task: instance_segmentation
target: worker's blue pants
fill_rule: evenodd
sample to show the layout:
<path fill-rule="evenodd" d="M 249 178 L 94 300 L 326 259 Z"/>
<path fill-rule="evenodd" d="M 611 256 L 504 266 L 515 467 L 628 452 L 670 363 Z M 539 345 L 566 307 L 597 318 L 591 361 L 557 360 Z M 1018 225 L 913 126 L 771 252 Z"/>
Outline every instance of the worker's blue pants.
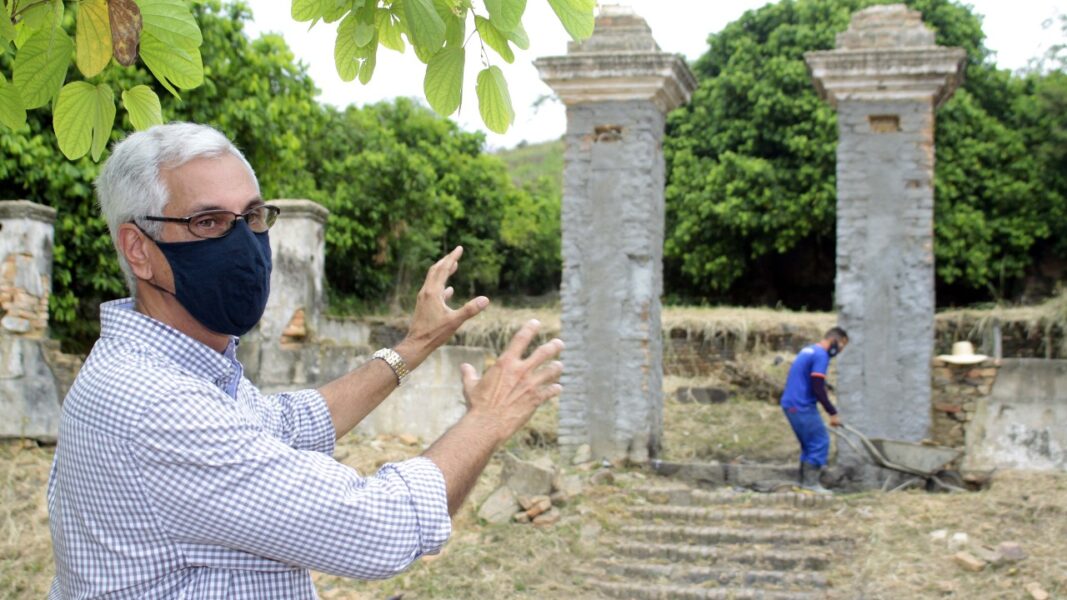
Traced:
<path fill-rule="evenodd" d="M 830 445 L 829 435 L 820 415 L 818 408 L 814 406 L 806 410 L 793 408 L 783 409 L 801 446 L 801 462 L 823 467 L 827 464 Z"/>

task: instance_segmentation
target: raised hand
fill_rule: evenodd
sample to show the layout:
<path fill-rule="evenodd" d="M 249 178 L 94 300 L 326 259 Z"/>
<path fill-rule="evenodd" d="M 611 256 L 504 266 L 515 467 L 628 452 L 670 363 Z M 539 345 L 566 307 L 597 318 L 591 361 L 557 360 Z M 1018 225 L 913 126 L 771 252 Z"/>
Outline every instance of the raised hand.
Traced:
<path fill-rule="evenodd" d="M 432 266 L 429 270 L 423 285 L 418 294 L 414 312 L 406 338 L 394 348 L 405 360 L 409 368 L 413 369 L 437 348 L 449 340 L 459 327 L 465 322 L 482 311 L 490 303 L 486 296 L 478 296 L 459 308 L 453 310 L 448 304 L 454 293 L 454 289 L 447 285 L 448 279 L 457 269 L 464 248 L 459 246 Z"/>
<path fill-rule="evenodd" d="M 495 363 L 480 377 L 470 364 L 461 365 L 464 393 L 467 402 L 469 414 L 480 419 L 489 426 L 501 441 L 508 437 L 523 426 L 542 403 L 560 394 L 562 388 L 558 383 L 563 367 L 559 361 L 553 360 L 563 349 L 563 341 L 554 339 L 536 348 L 527 359 L 523 356 L 539 329 L 540 323 L 535 320 L 527 323 L 515 334 L 508 346 Z"/>

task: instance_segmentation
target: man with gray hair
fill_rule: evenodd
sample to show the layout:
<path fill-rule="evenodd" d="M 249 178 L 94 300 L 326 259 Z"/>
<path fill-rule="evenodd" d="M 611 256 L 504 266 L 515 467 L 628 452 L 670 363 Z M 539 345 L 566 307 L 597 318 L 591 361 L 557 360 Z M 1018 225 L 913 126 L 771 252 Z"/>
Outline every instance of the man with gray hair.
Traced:
<path fill-rule="evenodd" d="M 271 253 L 267 235 L 280 210 L 262 201 L 253 168 L 219 131 L 197 124 L 170 124 L 134 134 L 115 146 L 97 181 L 97 194 L 133 297 L 101 305 L 101 334 L 64 402 L 58 444 L 48 486 L 48 506 L 57 574 L 50 598 L 316 598 L 309 569 L 355 578 L 385 578 L 401 572 L 420 556 L 438 552 L 451 534 L 451 519 L 499 445 L 522 426 L 540 404 L 559 393 L 561 341 L 552 339 L 523 357 L 539 328 L 535 320 L 522 327 L 498 361 L 480 377 L 469 364 L 461 367 L 467 414 L 419 457 L 382 467 L 372 478 L 333 460 L 334 441 L 350 431 L 461 325 L 489 304 L 481 296 L 454 310 L 447 305 L 454 291 L 446 285 L 463 252 L 459 247 L 431 267 L 419 294 L 407 336 L 396 347 L 381 349 L 368 363 L 319 389 L 267 396 L 246 379 L 235 352 L 238 337 L 251 329 L 262 316 L 269 292 Z"/>

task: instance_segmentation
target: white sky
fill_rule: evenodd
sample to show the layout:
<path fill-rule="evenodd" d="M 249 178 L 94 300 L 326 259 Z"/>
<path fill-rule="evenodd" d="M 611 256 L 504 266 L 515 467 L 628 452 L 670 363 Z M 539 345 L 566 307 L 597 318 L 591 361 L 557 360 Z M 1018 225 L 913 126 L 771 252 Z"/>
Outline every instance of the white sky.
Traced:
<path fill-rule="evenodd" d="M 465 75 L 464 105 L 452 118 L 464 129 L 486 131 L 490 148 L 511 147 L 524 140 L 534 142 L 559 138 L 565 129 L 564 107 L 557 101 L 545 102 L 535 109 L 533 103 L 552 92 L 540 79 L 531 62 L 537 57 L 565 54 L 568 36 L 545 0 L 529 0 L 523 22 L 531 41 L 530 50 L 516 52 L 516 61 L 509 66 L 490 49 L 490 60 L 505 71 L 517 118 L 508 133 L 502 136 L 485 130 L 478 112 L 473 83 L 476 74 L 482 67 L 479 52 L 469 52 Z M 255 19 L 248 32 L 254 37 L 268 31 L 281 33 L 298 59 L 308 65 L 310 75 L 322 92 L 319 100 L 340 107 L 353 103 L 360 105 L 403 96 L 421 98 L 424 67 L 409 48 L 404 55 L 383 48 L 379 50 L 377 68 L 369 85 L 342 82 L 336 73 L 333 57 L 336 24 L 318 24 L 308 32 L 308 23 L 295 23 L 290 16 L 291 0 L 249 0 Z M 986 46 L 995 52 L 998 65 L 1003 68 L 1018 69 L 1059 41 L 1059 26 L 1044 27 L 1048 20 L 1067 11 L 1067 0 L 968 0 L 977 13 L 983 15 Z M 680 53 L 692 61 L 705 52 L 707 35 L 718 31 L 748 10 L 767 4 L 766 0 L 630 0 L 629 4 L 647 20 L 660 47 L 667 52 Z"/>

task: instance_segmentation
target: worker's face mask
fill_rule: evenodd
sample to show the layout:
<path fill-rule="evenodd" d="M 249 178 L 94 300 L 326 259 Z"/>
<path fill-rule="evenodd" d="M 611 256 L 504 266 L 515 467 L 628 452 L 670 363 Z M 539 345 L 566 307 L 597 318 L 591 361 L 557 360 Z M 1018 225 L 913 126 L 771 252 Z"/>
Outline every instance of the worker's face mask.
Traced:
<path fill-rule="evenodd" d="M 836 340 L 831 342 L 831 344 L 828 350 L 829 357 L 834 357 L 840 352 L 840 348 L 839 344 Z"/>
<path fill-rule="evenodd" d="M 232 231 L 223 237 L 186 242 L 156 242 L 172 269 L 175 289 L 173 293 L 180 304 L 200 323 L 213 332 L 236 336 L 244 335 L 257 324 L 263 315 L 269 294 L 272 263 L 268 232 L 254 233 L 243 220 L 237 220 Z"/>

